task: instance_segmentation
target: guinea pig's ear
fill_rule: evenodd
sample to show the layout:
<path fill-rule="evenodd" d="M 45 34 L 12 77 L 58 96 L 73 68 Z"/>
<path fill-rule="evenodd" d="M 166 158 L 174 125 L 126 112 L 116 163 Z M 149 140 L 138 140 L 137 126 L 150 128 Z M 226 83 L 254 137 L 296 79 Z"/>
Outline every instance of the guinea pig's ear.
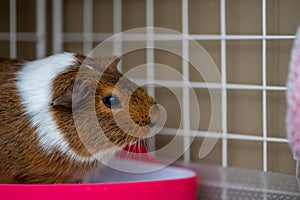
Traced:
<path fill-rule="evenodd" d="M 83 94 L 85 93 L 84 91 L 86 90 L 85 87 L 84 87 L 80 89 L 76 87 L 70 87 L 66 90 L 56 98 L 55 99 L 52 104 L 54 107 L 61 106 L 69 107 L 71 108 L 72 106 L 76 107 L 85 95 Z"/>

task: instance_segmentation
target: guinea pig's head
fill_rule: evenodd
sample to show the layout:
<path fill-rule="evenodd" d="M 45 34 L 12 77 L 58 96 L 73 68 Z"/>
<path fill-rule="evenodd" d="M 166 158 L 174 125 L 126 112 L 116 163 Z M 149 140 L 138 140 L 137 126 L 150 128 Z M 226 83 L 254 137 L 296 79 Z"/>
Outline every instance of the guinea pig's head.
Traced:
<path fill-rule="evenodd" d="M 159 117 L 159 110 L 153 98 L 148 95 L 145 90 L 132 82 L 118 71 L 117 64 L 119 60 L 117 57 L 89 58 L 81 55 L 77 55 L 77 61 L 63 72 L 57 76 L 53 82 L 52 107 L 56 122 L 60 130 L 62 130 L 66 140 L 71 148 L 80 155 L 85 156 L 89 156 L 94 155 L 102 151 L 117 147 L 121 148 L 128 144 L 131 144 L 147 136 L 150 130 L 155 124 Z"/>

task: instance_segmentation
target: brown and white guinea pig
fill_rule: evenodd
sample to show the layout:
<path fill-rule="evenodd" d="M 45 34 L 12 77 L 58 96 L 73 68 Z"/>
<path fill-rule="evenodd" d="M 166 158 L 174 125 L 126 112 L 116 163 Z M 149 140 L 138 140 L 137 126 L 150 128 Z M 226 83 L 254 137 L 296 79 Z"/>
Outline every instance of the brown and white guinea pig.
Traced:
<path fill-rule="evenodd" d="M 153 99 L 142 89 L 121 74 L 117 69 L 118 57 L 89 58 L 79 54 L 69 53 L 61 53 L 38 60 L 27 62 L 8 59 L 0 59 L 0 183 L 58 183 L 75 182 L 82 179 L 86 174 L 101 166 L 100 160 L 113 154 L 119 149 L 140 139 L 156 121 L 159 115 L 159 111 Z M 95 117 L 97 122 L 93 121 Z"/>

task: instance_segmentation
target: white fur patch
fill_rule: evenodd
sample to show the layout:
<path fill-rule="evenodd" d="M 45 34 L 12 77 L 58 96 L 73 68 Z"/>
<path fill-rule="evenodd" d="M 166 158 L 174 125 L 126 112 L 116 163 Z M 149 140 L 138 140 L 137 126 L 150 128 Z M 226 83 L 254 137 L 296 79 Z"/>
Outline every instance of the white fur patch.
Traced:
<path fill-rule="evenodd" d="M 26 114 L 28 114 L 34 127 L 36 128 L 38 136 L 40 140 L 40 145 L 50 154 L 56 147 L 63 153 L 65 153 L 73 159 L 80 161 L 88 161 L 96 158 L 80 157 L 72 150 L 64 139 L 63 134 L 59 130 L 49 109 L 52 92 L 52 81 L 58 74 L 62 72 L 76 61 L 75 55 L 71 53 L 61 53 L 63 54 L 58 54 L 42 59 L 25 63 L 24 67 L 18 72 L 16 85 L 17 85 Z"/>

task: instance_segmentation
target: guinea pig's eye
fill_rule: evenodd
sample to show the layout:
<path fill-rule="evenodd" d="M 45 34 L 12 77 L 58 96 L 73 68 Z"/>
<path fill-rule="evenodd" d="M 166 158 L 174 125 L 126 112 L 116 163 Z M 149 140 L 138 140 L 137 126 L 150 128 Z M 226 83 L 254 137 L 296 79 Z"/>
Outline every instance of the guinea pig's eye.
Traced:
<path fill-rule="evenodd" d="M 118 97 L 112 94 L 105 96 L 102 100 L 105 106 L 112 109 L 121 108 L 121 103 Z"/>

